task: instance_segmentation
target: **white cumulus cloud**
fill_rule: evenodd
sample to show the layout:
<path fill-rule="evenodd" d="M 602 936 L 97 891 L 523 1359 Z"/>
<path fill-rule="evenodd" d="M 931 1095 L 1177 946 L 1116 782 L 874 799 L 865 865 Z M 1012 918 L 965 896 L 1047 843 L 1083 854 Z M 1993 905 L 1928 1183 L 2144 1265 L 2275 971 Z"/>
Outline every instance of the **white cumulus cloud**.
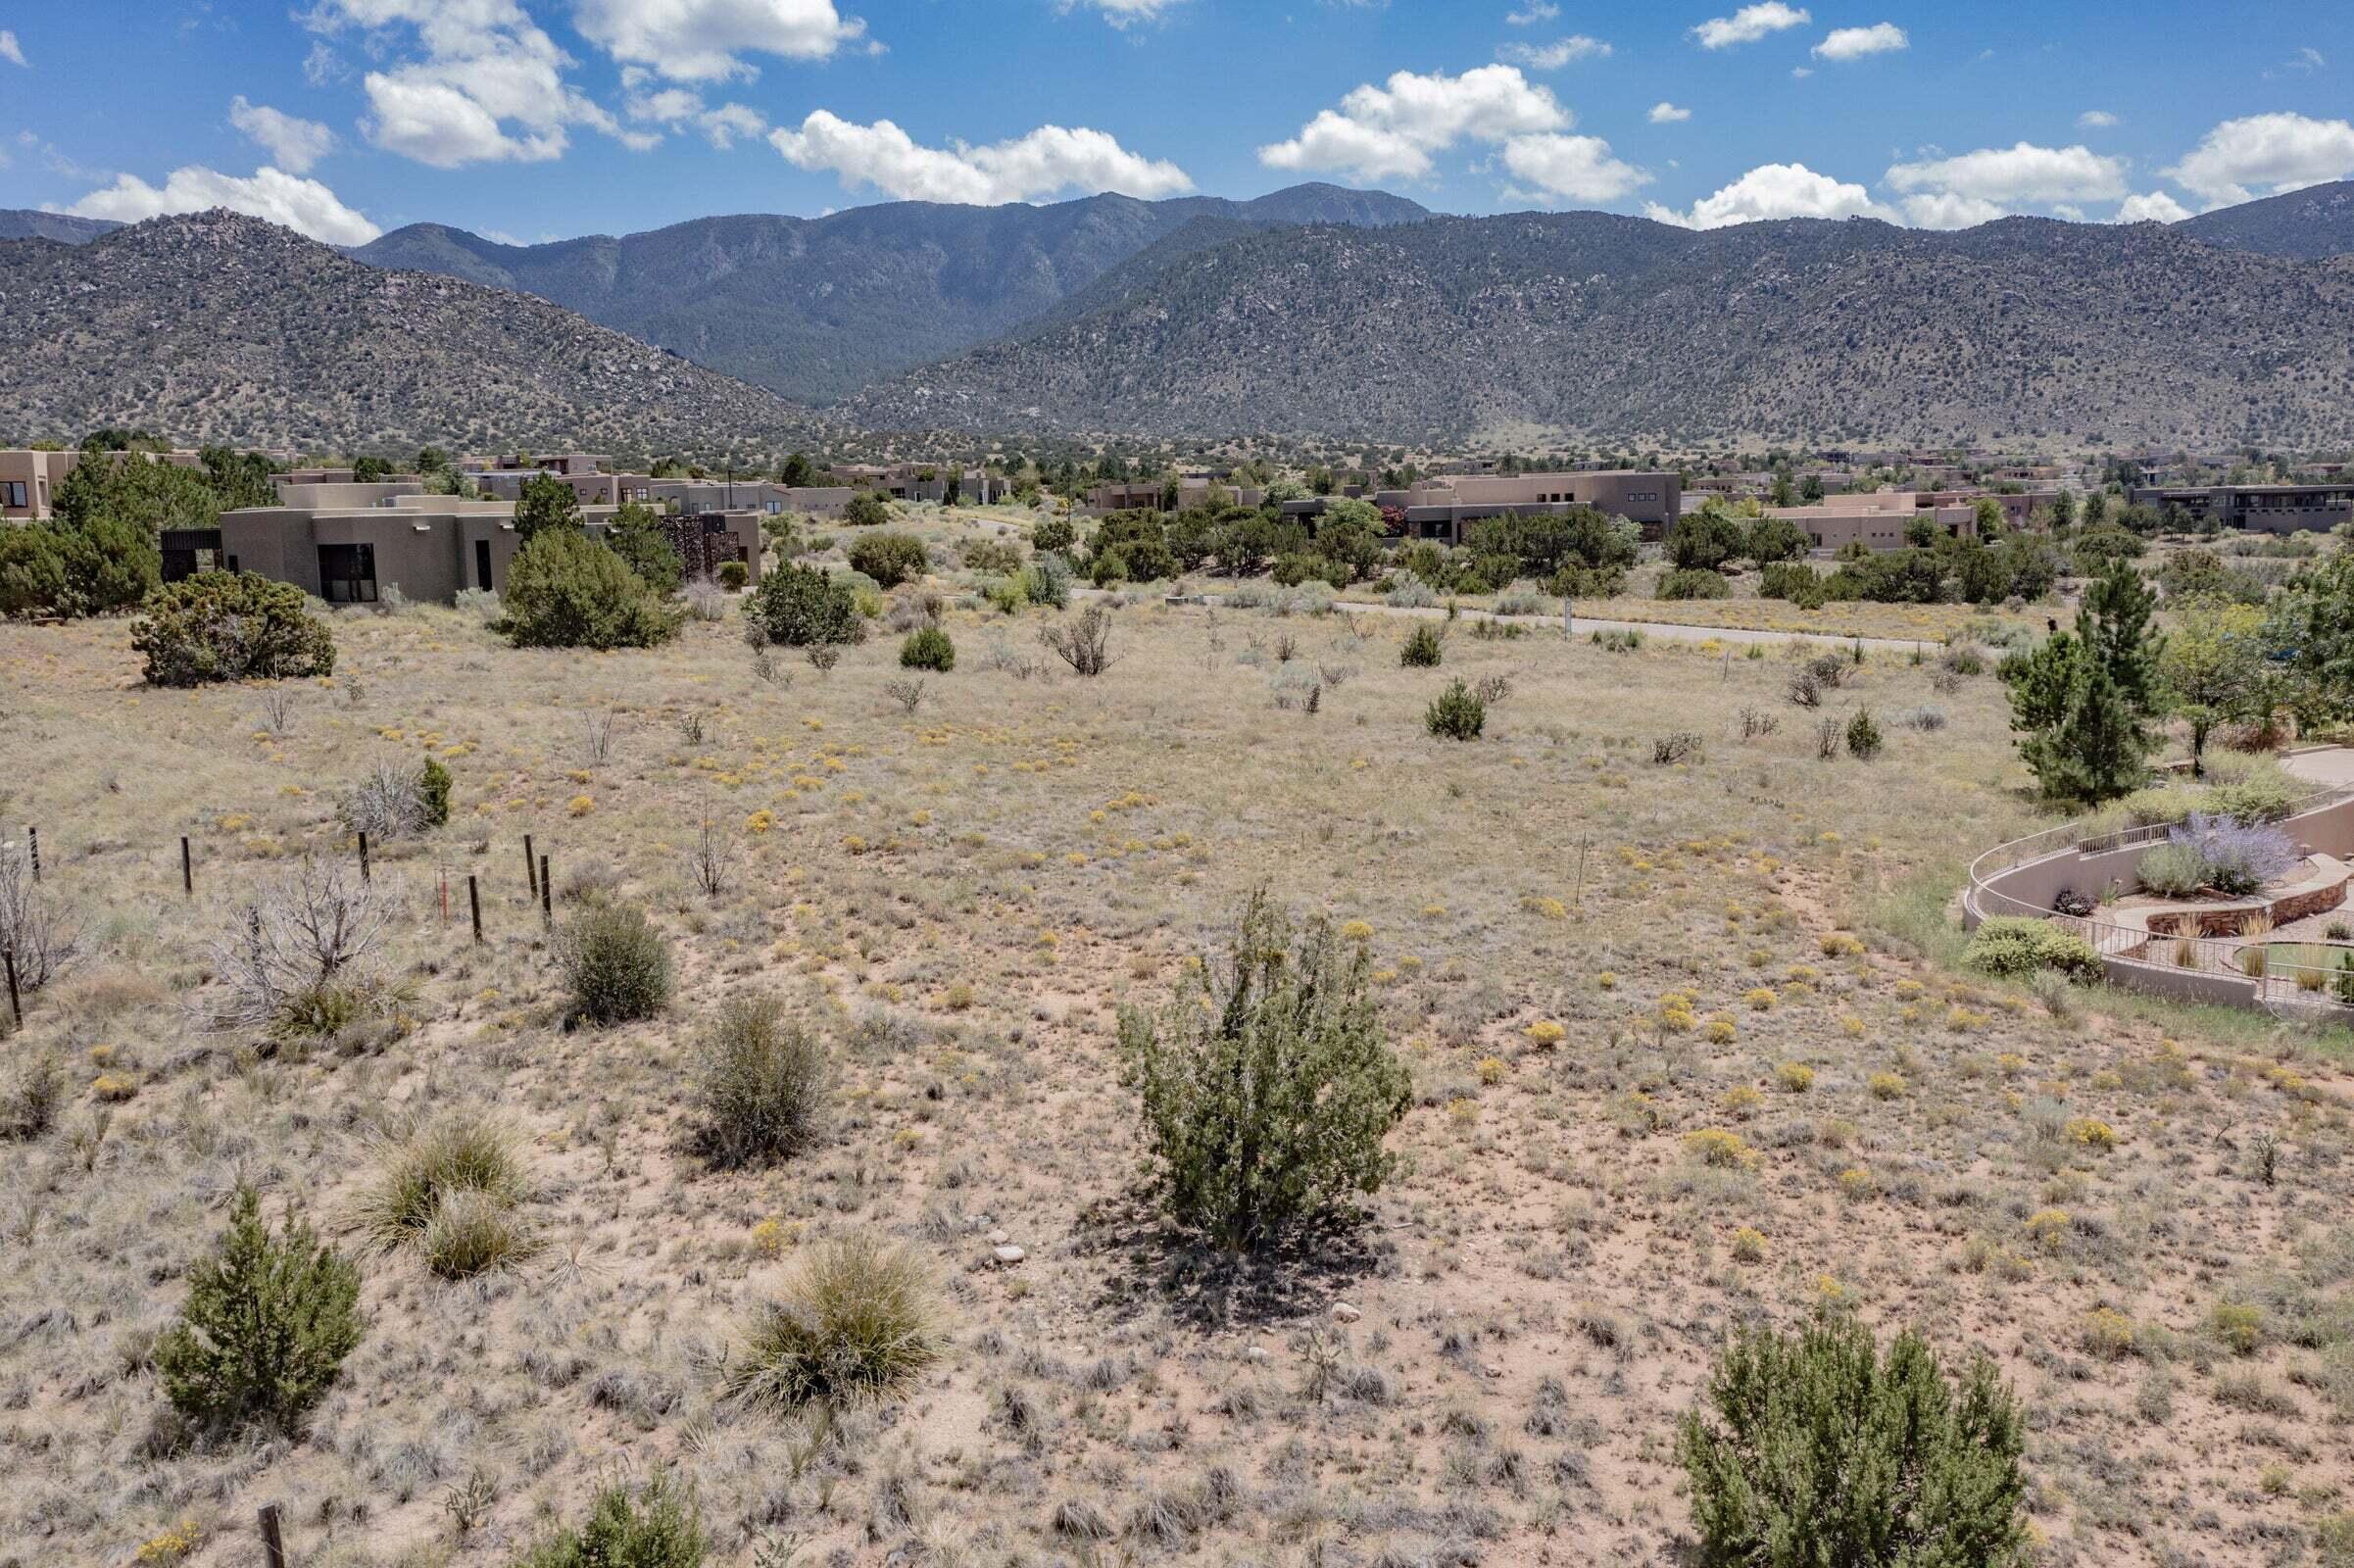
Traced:
<path fill-rule="evenodd" d="M 28 68 L 28 62 L 15 33 L 8 29 L 0 29 L 0 59 L 20 67 Z"/>
<path fill-rule="evenodd" d="M 2166 223 L 2179 221 L 2191 216 L 2189 210 L 2170 193 L 2162 191 L 2129 195 L 2120 205 L 2115 221 L 2125 223 L 2151 220 Z"/>
<path fill-rule="evenodd" d="M 262 168 L 249 177 L 232 176 L 199 165 L 172 170 L 161 189 L 128 172 L 118 176 L 114 184 L 88 194 L 64 211 L 78 216 L 133 222 L 160 216 L 223 208 L 275 222 L 328 244 L 346 246 L 363 244 L 379 236 L 381 229 L 363 215 L 343 204 L 325 184 L 272 168 Z"/>
<path fill-rule="evenodd" d="M 981 205 L 1028 201 L 1073 189 L 1089 193 L 1113 191 L 1154 200 L 1193 189 L 1193 180 L 1174 163 L 1150 160 L 1124 149 L 1111 135 L 1095 129 L 1043 125 L 1021 137 L 977 147 L 958 141 L 945 148 L 922 146 L 888 119 L 861 125 L 820 109 L 809 114 L 799 128 L 777 127 L 768 139 L 788 161 L 805 170 L 835 172 L 847 190 L 868 185 L 897 198 Z"/>
<path fill-rule="evenodd" d="M 1559 15 L 1559 6 L 1548 0 L 1532 0 L 1528 5 L 1507 14 L 1504 20 L 1509 25 L 1525 27 L 1555 20 Z"/>
<path fill-rule="evenodd" d="M 768 129 L 764 117 L 747 105 L 731 102 L 711 108 L 697 89 L 675 85 L 658 86 L 654 73 L 632 65 L 621 72 L 625 115 L 636 125 L 658 125 L 672 130 L 691 128 L 700 131 L 716 149 L 731 148 L 739 138 L 759 137 Z"/>
<path fill-rule="evenodd" d="M 1715 18 L 1698 24 L 1692 31 L 1704 48 L 1715 49 L 1760 40 L 1772 33 L 1806 24 L 1811 21 L 1810 13 L 1802 8 L 1794 8 L 1778 0 L 1764 0 L 1741 8 L 1729 18 Z"/>
<path fill-rule="evenodd" d="M 1259 148 L 1260 162 L 1275 169 L 1347 172 L 1367 183 L 1389 177 L 1424 177 L 1432 172 L 1434 155 L 1466 138 L 1498 145 L 1516 137 L 1569 129 L 1573 118 L 1545 85 L 1529 82 L 1517 67 L 1492 64 L 1454 75 L 1398 71 L 1382 85 L 1362 84 L 1346 95 L 1338 108 L 1320 111 L 1295 137 Z"/>
<path fill-rule="evenodd" d="M 252 104 L 240 94 L 232 99 L 229 112 L 229 123 L 270 154 L 272 166 L 298 175 L 306 172 L 334 147 L 337 138 L 325 124 L 284 114 L 272 107 Z"/>
<path fill-rule="evenodd" d="M 445 169 L 486 161 L 542 161 L 561 157 L 568 144 L 568 127 L 582 123 L 611 134 L 625 135 L 613 117 L 566 81 L 564 74 L 574 63 L 514 0 L 319 0 L 301 19 L 312 30 L 331 35 L 353 26 L 367 32 L 370 54 L 393 62 L 366 74 L 364 85 L 370 109 L 362 126 L 372 145 Z M 414 40 L 418 56 L 393 61 L 403 42 Z"/>
<path fill-rule="evenodd" d="M 1816 56 L 1830 61 L 1848 61 L 1884 53 L 1902 51 L 1909 47 L 1909 39 L 1904 29 L 1891 23 L 1883 22 L 1869 26 L 1850 26 L 1834 29 L 1810 51 Z"/>
<path fill-rule="evenodd" d="M 1888 185 L 1900 192 L 1969 197 L 2008 207 L 2020 204 L 2047 205 L 2060 202 L 2117 200 L 2127 194 L 2125 160 L 2096 154 L 2081 144 L 2057 149 L 2021 142 L 2008 149 L 1982 149 L 1952 157 L 1891 166 L 1887 174 Z"/>
<path fill-rule="evenodd" d="M 1061 9 L 1066 12 L 1080 6 L 1099 11 L 1113 26 L 1124 28 L 1137 24 L 1157 21 L 1168 11 L 1180 4 L 1182 0 L 1061 0 Z"/>
<path fill-rule="evenodd" d="M 760 52 L 793 60 L 824 60 L 865 36 L 864 21 L 843 16 L 832 0 L 573 0 L 572 17 L 578 32 L 619 61 L 645 66 L 673 80 L 710 81 L 755 74 L 755 68 L 741 56 Z"/>
<path fill-rule="evenodd" d="M 1891 220 L 1894 215 L 1873 202 L 1865 186 L 1819 173 L 1799 163 L 1762 165 L 1694 204 L 1689 212 L 1680 212 L 1654 203 L 1646 204 L 1645 213 L 1654 220 L 1692 228 L 1709 229 L 1744 222 L 1792 218 L 1841 219 L 1860 216 Z"/>
<path fill-rule="evenodd" d="M 1648 122 L 1655 124 L 1683 122 L 1692 120 L 1692 111 L 1688 108 L 1680 107 L 1668 101 L 1662 101 L 1652 106 L 1647 115 Z"/>
<path fill-rule="evenodd" d="M 2092 109 L 2082 113 L 2076 122 L 2081 128 L 2108 128 L 2116 126 L 2120 122 L 2119 117 L 2113 113 L 2104 110 Z"/>
<path fill-rule="evenodd" d="M 2197 147 L 2165 172 L 2197 195 L 2216 205 L 2243 202 L 2258 193 L 2277 194 L 2354 174 L 2354 124 L 2345 120 L 2320 121 L 2296 113 L 2275 112 L 2224 122 L 2210 130 Z"/>
<path fill-rule="evenodd" d="M 1591 136 L 1545 133 L 1514 138 L 1503 145 L 1503 165 L 1515 178 L 1532 187 L 1536 199 L 1551 202 L 1564 199 L 1591 202 L 1612 201 L 1650 181 L 1650 174 L 1612 156 L 1608 141 Z"/>
<path fill-rule="evenodd" d="M 1904 197 L 1902 211 L 1906 221 L 1914 226 L 1933 229 L 1960 229 L 2007 216 L 2007 209 L 2000 204 L 1984 198 L 1947 192 L 1933 192 Z"/>
<path fill-rule="evenodd" d="M 1545 44 L 1507 43 L 1498 49 L 1500 59 L 1541 72 L 1557 71 L 1574 62 L 1591 58 L 1608 58 L 1613 52 L 1612 44 L 1581 33 Z"/>

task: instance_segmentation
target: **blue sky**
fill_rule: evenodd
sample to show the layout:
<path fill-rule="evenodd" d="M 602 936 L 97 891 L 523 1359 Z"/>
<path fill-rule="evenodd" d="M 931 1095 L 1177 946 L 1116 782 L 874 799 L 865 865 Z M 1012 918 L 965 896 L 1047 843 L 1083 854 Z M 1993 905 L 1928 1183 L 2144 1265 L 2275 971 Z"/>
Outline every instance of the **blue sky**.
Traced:
<path fill-rule="evenodd" d="M 2343 1 L 1914 4 L 1878 0 L 1578 4 L 1571 0 L 0 0 L 0 203 L 129 218 L 215 204 L 254 211 L 340 243 L 428 219 L 520 240 L 643 229 L 715 212 L 821 212 L 883 199 L 1054 200 L 1103 189 L 1246 197 L 1305 179 L 1382 186 L 1449 213 L 1595 207 L 1706 226 L 1752 218 L 1860 214 L 1947 228 L 2008 212 L 2165 218 L 2354 172 L 2354 8 Z"/>

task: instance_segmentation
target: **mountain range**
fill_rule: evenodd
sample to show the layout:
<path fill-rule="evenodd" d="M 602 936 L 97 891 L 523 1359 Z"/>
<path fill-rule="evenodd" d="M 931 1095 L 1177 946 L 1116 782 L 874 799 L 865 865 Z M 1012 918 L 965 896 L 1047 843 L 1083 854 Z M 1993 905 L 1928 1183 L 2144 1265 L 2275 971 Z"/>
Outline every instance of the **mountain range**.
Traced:
<path fill-rule="evenodd" d="M 1311 183 L 1245 202 L 1190 197 L 1149 203 L 1113 193 L 1046 206 L 978 207 L 904 202 L 857 208 L 813 220 L 774 216 L 711 217 L 620 238 L 600 235 L 530 246 L 506 245 L 434 223 L 397 229 L 351 253 L 371 266 L 437 272 L 540 296 L 598 321 L 795 400 L 819 404 L 846 397 L 886 376 L 973 346 L 1040 316 L 1132 258 L 1196 222 L 1217 231 L 1304 223 L 1392 224 L 1428 218 L 1428 210 L 1399 197 Z"/>
<path fill-rule="evenodd" d="M 1698 232 L 1636 218 L 1583 213 L 1445 219 L 1379 230 L 1321 226 L 1258 231 L 1174 258 L 1148 275 L 1110 275 L 1053 318 L 873 388 L 844 406 L 851 423 L 871 427 L 1210 436 L 1261 431 L 1400 441 L 1537 440 L 1548 433 L 1681 446 L 1750 440 L 2208 444 L 2238 440 L 2305 447 L 2354 442 L 2354 257 L 2310 262 L 2211 245 L 2157 224 L 2104 225 L 2017 218 L 1944 234 L 1868 220 L 1786 220 Z"/>
<path fill-rule="evenodd" d="M 1541 441 L 1559 435 L 1687 446 L 1747 440 L 2333 445 L 2354 441 L 2354 183 L 2256 201 L 2163 227 L 2011 219 L 1953 233 L 1794 219 L 1701 232 L 1599 212 L 1446 218 L 1391 195 L 1308 184 L 1248 202 L 1102 196 L 1038 208 L 890 203 L 810 220 L 756 216 L 703 219 L 647 233 L 514 247 L 442 225 L 412 225 L 347 254 L 226 213 L 119 225 L 41 213 L 0 213 L 0 306 L 19 329 L 18 374 L 0 389 L 0 431 L 54 437 L 98 423 L 141 423 L 184 438 L 391 451 L 416 443 L 602 446 L 723 458 L 853 429 L 1158 437 L 1281 433 L 1393 441 Z"/>
<path fill-rule="evenodd" d="M 2211 244 L 2310 260 L 2354 253 L 2354 181 L 2337 181 L 2229 207 L 2187 219 L 2173 226 L 2176 231 Z"/>
<path fill-rule="evenodd" d="M 0 430 L 15 440 L 72 437 L 106 423 L 141 426 L 184 442 L 398 453 L 428 443 L 464 449 L 515 444 L 546 450 L 577 445 L 723 457 L 736 448 L 762 454 L 810 440 L 819 423 L 808 411 L 532 296 L 427 273 L 383 270 L 260 220 L 220 211 L 146 220 L 76 245 L 36 238 L 0 243 L 0 314 L 12 326 L 11 373 L 0 385 Z"/>

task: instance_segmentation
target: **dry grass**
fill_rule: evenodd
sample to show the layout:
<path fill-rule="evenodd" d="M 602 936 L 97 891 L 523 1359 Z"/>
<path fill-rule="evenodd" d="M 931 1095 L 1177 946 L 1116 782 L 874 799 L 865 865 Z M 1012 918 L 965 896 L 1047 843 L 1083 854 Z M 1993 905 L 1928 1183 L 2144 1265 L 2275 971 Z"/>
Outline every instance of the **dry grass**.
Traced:
<path fill-rule="evenodd" d="M 2264 1019 L 2203 1020 L 2086 993 L 2073 1016 L 1928 962 L 1956 858 L 2024 824 L 2002 700 L 1987 676 L 1934 696 L 1948 725 L 1896 730 L 1876 765 L 1816 760 L 1781 656 L 1450 637 L 1442 670 L 1398 667 L 1398 621 L 1129 607 L 1115 612 L 1116 664 L 1088 679 L 1040 655 L 1041 612 L 1005 618 L 940 584 L 961 659 L 911 716 L 883 702 L 893 648 L 876 639 L 788 685 L 760 679 L 732 625 L 690 624 L 675 648 L 593 657 L 510 651 L 455 612 L 338 615 L 342 662 L 283 734 L 254 721 L 251 692 L 141 690 L 123 624 L 0 628 L 0 750 L 79 953 L 2 1050 L 66 1070 L 55 1129 L 5 1147 L 0 1534 L 26 1562 L 114 1563 L 193 1523 L 191 1563 L 251 1562 L 253 1508 L 278 1499 L 304 1565 L 503 1563 L 552 1517 L 574 1518 L 623 1462 L 692 1481 L 722 1563 L 794 1541 L 806 1562 L 907 1552 L 1040 1563 L 1082 1551 L 1224 1560 L 1662 1560 L 1690 1528 L 1666 1438 L 1716 1340 L 1742 1314 L 1790 1320 L 1828 1300 L 1997 1355 L 2034 1409 L 2035 1520 L 2052 1563 L 2229 1562 L 2279 1549 L 2347 1504 L 2352 1165 L 2338 1059 Z M 1158 1003 L 1259 882 L 1361 929 L 1416 1098 L 1394 1141 L 1410 1167 L 1312 1267 L 1230 1290 L 1132 1220 L 1137 1130 L 1110 1059 L 1112 1005 Z M 385 1172 L 379 1127 L 495 1114 L 528 1176 L 535 1255 L 450 1282 L 404 1254 L 367 1259 L 368 1335 L 301 1444 L 239 1451 L 158 1447 L 147 1357 L 241 1172 L 342 1227 Z M 244 901 L 303 852 L 345 855 L 334 803 L 375 763 L 434 752 L 456 776 L 452 825 L 377 849 L 384 1008 L 300 1040 L 204 1028 L 211 951 Z M 903 1250 L 933 1284 L 938 1354 L 883 1400 L 779 1408 L 728 1397 L 726 1374 L 811 1251 L 861 1234 Z M 827 1137 L 787 1163 L 722 1170 L 695 1152 L 694 1051 L 731 998 L 771 995 L 824 1046 L 832 1078 Z M 576 1030 L 521 863 L 523 834 L 551 858 L 558 923 L 595 897 L 643 906 L 673 946 L 674 1001 L 654 1020 Z M 1932 701 L 1931 667 L 1874 654 L 1825 704 L 1891 712 Z M 1422 710 L 1447 679 L 1510 678 L 1478 743 L 1429 739 Z M 710 892 L 693 864 L 706 815 L 736 833 L 734 874 Z M 1312 712 L 1274 701 L 1279 669 L 1349 666 Z M 1703 736 L 1699 752 L 1655 767 L 1652 742 L 1670 730 Z M 618 713 L 603 756 L 580 748 L 580 712 Z M 488 942 L 467 941 L 466 876 L 479 879 Z M 195 841 L 197 896 L 178 893 L 179 834 Z M 1007 524 L 929 517 L 933 538 Z M 1742 708 L 1790 717 L 1743 739 Z"/>

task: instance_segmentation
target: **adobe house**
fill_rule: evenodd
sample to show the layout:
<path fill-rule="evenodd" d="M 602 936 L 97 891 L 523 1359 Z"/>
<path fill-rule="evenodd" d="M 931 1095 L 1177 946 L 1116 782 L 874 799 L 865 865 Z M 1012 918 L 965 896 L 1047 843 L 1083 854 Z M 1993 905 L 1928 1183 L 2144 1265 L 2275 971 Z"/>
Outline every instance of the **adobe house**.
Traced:
<path fill-rule="evenodd" d="M 413 494 L 368 495 L 386 486 L 327 485 L 289 490 L 289 505 L 225 512 L 217 529 L 169 531 L 163 536 L 165 578 L 172 581 L 208 566 L 253 572 L 295 585 L 331 604 L 376 604 L 385 588 L 397 586 L 408 599 L 452 602 L 461 589 L 501 590 L 519 545 L 512 502 Z M 682 517 L 670 522 L 690 576 L 712 571 L 726 560 L 742 562 L 752 581 L 760 579 L 762 543 L 759 514 L 742 511 Z M 584 508 L 583 522 L 593 536 L 609 524 L 615 507 Z"/>
<path fill-rule="evenodd" d="M 1917 521 L 1926 521 L 1940 532 L 1960 537 L 1977 536 L 1977 512 L 1970 501 L 1937 506 L 1913 492 L 1883 491 L 1826 497 L 1822 502 L 1805 506 L 1765 509 L 1765 514 L 1791 522 L 1807 536 L 1811 552 L 1836 552 L 1848 544 L 1860 544 L 1877 553 L 1909 547 L 1908 532 Z"/>
<path fill-rule="evenodd" d="M 2224 528 L 2281 534 L 2306 530 L 2329 531 L 2354 520 L 2354 483 L 2308 485 L 2263 484 L 2135 488 L 2131 493 L 2132 502 L 2160 509 L 2179 508 L 2195 523 L 2207 521 Z"/>
<path fill-rule="evenodd" d="M 1679 475 L 1666 471 L 1592 470 L 1426 478 L 1403 490 L 1378 490 L 1371 499 L 1379 507 L 1403 513 L 1406 536 L 1459 545 L 1465 540 L 1470 522 L 1507 514 L 1559 514 L 1575 507 L 1586 507 L 1638 523 L 1645 541 L 1658 541 L 1682 512 L 1682 489 Z"/>
<path fill-rule="evenodd" d="M 55 491 L 79 461 L 80 454 L 74 451 L 0 450 L 0 517 L 18 521 L 41 521 L 50 517 Z"/>

